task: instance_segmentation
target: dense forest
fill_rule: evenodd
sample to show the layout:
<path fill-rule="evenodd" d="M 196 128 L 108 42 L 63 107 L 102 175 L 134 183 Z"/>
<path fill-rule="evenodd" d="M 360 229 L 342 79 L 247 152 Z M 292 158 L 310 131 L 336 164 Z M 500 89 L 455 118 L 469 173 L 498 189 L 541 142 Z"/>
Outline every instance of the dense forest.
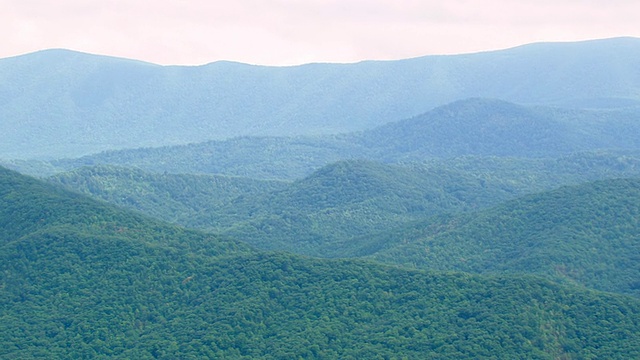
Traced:
<path fill-rule="evenodd" d="M 567 187 L 514 200 L 490 209 L 470 214 L 441 216 L 378 236 L 366 238 L 370 245 L 367 250 L 378 260 L 429 269 L 465 271 L 475 273 L 529 273 L 544 274 L 558 280 L 608 291 L 626 293 L 640 296 L 640 266 L 638 261 L 640 252 L 640 178 L 607 180 Z"/>
<path fill-rule="evenodd" d="M 281 254 L 258 253 L 232 241 L 178 228 L 102 204 L 7 170 L 0 170 L 0 197 L 3 222 L 0 248 L 2 283 L 0 314 L 1 356 L 8 359 L 41 357 L 173 359 L 207 357 L 284 359 L 289 358 L 411 358 L 472 359 L 482 357 L 555 359 L 559 358 L 624 358 L 640 356 L 640 301 L 634 298 L 598 292 L 528 276 L 516 275 L 487 276 L 405 270 L 354 260 L 316 260 Z"/>

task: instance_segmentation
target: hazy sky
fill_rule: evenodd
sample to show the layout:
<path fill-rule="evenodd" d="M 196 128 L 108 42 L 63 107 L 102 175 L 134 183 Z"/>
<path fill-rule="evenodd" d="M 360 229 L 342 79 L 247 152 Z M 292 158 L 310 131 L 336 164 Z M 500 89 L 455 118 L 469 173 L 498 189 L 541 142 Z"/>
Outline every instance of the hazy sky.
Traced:
<path fill-rule="evenodd" d="M 448 0 L 438 1 L 422 0 L 197 0 L 0 0 L 0 58 L 50 48 L 64 48 L 93 53 L 138 59 L 161 64 L 201 64 L 219 60 L 231 60 L 255 64 L 284 65 L 312 62 L 352 62 L 364 59 L 395 59 L 434 54 L 464 53 L 505 48 L 538 41 L 566 41 L 623 36 L 640 37 L 640 0 Z"/>

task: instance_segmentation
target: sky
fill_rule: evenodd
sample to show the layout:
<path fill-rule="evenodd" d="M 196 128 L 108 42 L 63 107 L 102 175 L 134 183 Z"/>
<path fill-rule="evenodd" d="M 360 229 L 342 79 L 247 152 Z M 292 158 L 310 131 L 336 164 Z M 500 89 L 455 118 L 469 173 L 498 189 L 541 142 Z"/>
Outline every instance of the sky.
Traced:
<path fill-rule="evenodd" d="M 388 60 L 430 55 L 468 53 L 508 48 L 534 42 L 571 41 L 627 36 L 640 37 L 640 0 L 442 0 L 216 0 L 0 0 L 0 59 L 50 48 L 63 48 L 97 54 L 129 58 L 167 65 L 197 65 L 223 60 L 265 65 L 291 65 L 314 62 L 356 62 L 362 60 Z"/>

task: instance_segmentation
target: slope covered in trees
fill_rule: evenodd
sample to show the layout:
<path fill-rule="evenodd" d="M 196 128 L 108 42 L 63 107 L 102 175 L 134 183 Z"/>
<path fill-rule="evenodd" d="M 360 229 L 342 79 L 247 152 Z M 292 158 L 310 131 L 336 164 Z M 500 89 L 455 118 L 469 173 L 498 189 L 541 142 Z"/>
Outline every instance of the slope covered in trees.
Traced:
<path fill-rule="evenodd" d="M 157 174 L 147 173 L 137 169 L 101 165 L 92 167 L 84 167 L 49 178 L 50 182 L 56 182 L 70 189 L 88 194 L 117 205 L 140 211 L 156 218 L 193 227 L 203 227 L 201 219 L 211 217 L 210 213 L 226 205 L 240 197 L 250 199 L 267 193 L 285 188 L 287 183 L 279 181 L 256 180 L 245 178 L 213 175 L 175 174 Z"/>
<path fill-rule="evenodd" d="M 402 270 L 358 261 L 304 259 L 290 255 L 256 253 L 228 240 L 170 227 L 96 202 L 0 168 L 0 191 L 2 231 L 0 238 L 0 357 L 7 359 L 43 357 L 168 359 L 205 357 L 282 359 L 289 358 L 409 358 L 472 359 L 486 357 L 543 359 L 568 358 L 601 358 L 618 359 L 640 356 L 640 302 L 634 298 L 596 292 L 526 276 L 486 276 Z"/>
<path fill-rule="evenodd" d="M 442 216 L 401 229 L 396 229 L 385 234 L 367 239 L 372 245 L 368 250 L 375 259 L 411 267 L 479 273 L 527 273 L 542 274 L 571 283 L 575 283 L 602 290 L 640 295 L 640 264 L 638 257 L 640 253 L 640 179 L 607 180 L 562 188 L 548 192 L 526 196 L 491 209 L 469 214 Z"/>
<path fill-rule="evenodd" d="M 113 149 L 184 144 L 242 136 L 282 136 L 339 133 L 369 129 L 389 122 L 423 113 L 437 106 L 469 97 L 497 98 L 518 103 L 596 107 L 638 106 L 640 99 L 640 40 L 632 37 L 573 43 L 534 44 L 501 51 L 449 56 L 431 56 L 395 61 L 371 61 L 354 64 L 313 64 L 291 67 L 270 67 L 221 62 L 200 66 L 165 66 L 61 50 L 50 50 L 0 60 L 0 91 L 2 102 L 0 132 L 6 136 L 0 147 L 0 158 L 72 157 Z"/>
<path fill-rule="evenodd" d="M 327 257 L 356 256 L 370 246 L 367 235 L 441 213 L 468 211 L 483 208 L 533 192 L 551 189 L 561 185 L 622 176 L 640 176 L 640 158 L 604 153 L 586 153 L 555 159 L 485 158 L 469 157 L 446 161 L 436 160 L 421 164 L 389 165 L 366 161 L 345 161 L 326 166 L 306 178 L 290 183 L 252 181 L 238 178 L 143 173 L 137 170 L 99 166 L 56 175 L 51 180 L 122 206 L 126 206 L 186 226 L 230 234 L 262 249 L 280 249 L 292 252 Z"/>
<path fill-rule="evenodd" d="M 222 254 L 235 249 L 239 251 L 248 247 L 239 242 L 191 231 L 154 220 L 148 217 L 122 210 L 79 194 L 73 193 L 56 186 L 27 177 L 0 167 L 0 240 L 5 243 L 31 237 L 46 236 L 49 232 L 76 233 L 80 236 L 91 235 L 117 240 L 121 237 L 154 244 L 163 244 L 196 251 L 203 251 L 213 254 Z"/>

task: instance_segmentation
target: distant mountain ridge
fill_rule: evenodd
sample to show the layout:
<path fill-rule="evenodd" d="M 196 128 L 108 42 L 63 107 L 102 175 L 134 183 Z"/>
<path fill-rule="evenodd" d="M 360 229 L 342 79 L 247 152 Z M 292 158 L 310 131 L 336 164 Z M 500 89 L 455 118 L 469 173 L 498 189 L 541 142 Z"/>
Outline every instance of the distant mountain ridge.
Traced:
<path fill-rule="evenodd" d="M 291 67 L 267 67 L 225 62 L 192 67 L 162 66 L 130 60 L 84 54 L 65 50 L 50 50 L 0 60 L 0 132 L 6 135 L 0 147 L 0 158 L 39 158 L 72 157 L 112 149 L 183 144 L 248 135 L 267 136 L 326 134 L 365 130 L 393 121 L 414 116 L 440 105 L 470 97 L 496 98 L 523 104 L 568 105 L 582 107 L 623 107 L 640 105 L 640 38 L 616 38 L 573 43 L 545 43 L 528 45 L 506 50 L 453 56 L 431 56 L 395 61 L 368 61 L 355 64 L 313 64 Z"/>
<path fill-rule="evenodd" d="M 447 104 L 415 117 L 386 124 L 364 132 L 359 139 L 363 147 L 374 149 L 381 157 L 395 159 L 416 159 L 434 157 L 483 156 L 550 157 L 581 151 L 590 151 L 602 149 L 640 149 L 640 108 L 609 110 L 584 110 L 537 106 L 525 106 L 494 99 L 470 98 Z"/>
<path fill-rule="evenodd" d="M 640 152 L 640 108 L 596 110 L 579 110 L 537 106 L 523 106 L 499 100 L 472 98 L 441 106 L 419 116 L 386 124 L 370 130 L 345 134 L 308 137 L 245 137 L 187 145 L 110 151 L 74 159 L 65 159 L 51 162 L 50 167 L 68 170 L 81 166 L 104 164 L 136 167 L 155 172 L 220 174 L 255 178 L 289 180 L 302 178 L 325 165 L 341 160 L 358 159 L 386 162 L 418 162 L 438 158 L 451 158 L 467 156 L 491 156 L 536 158 L 565 156 L 578 152 L 611 151 Z"/>

